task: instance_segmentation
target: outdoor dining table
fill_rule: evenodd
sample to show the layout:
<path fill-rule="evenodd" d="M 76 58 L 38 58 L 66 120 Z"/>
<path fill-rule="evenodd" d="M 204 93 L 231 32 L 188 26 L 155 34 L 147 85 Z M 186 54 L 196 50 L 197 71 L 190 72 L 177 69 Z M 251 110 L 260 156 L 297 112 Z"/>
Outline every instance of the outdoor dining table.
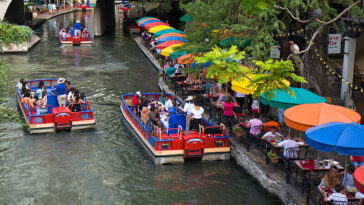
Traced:
<path fill-rule="evenodd" d="M 205 89 L 201 87 L 197 87 L 199 86 L 195 87 L 191 86 L 192 87 L 187 87 L 187 91 L 191 93 L 204 93 L 205 91 Z"/>

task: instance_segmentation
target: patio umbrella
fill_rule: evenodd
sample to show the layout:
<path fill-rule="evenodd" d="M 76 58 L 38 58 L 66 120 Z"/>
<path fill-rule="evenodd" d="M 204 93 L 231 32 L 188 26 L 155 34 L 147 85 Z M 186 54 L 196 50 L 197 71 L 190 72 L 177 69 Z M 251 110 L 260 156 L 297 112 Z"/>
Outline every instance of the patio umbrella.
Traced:
<path fill-rule="evenodd" d="M 192 22 L 193 21 L 193 17 L 190 15 L 187 14 L 183 16 L 180 18 L 180 21 L 185 22 Z"/>
<path fill-rule="evenodd" d="M 157 46 L 158 49 L 163 49 L 172 45 L 177 44 L 184 44 L 184 42 L 180 41 L 167 41 L 165 42 L 164 42 L 158 45 Z"/>
<path fill-rule="evenodd" d="M 148 19 L 156 19 L 160 20 L 158 18 L 152 17 L 144 17 L 139 19 L 135 22 L 138 23 L 141 21 Z"/>
<path fill-rule="evenodd" d="M 165 23 L 161 21 L 156 19 L 151 19 L 149 20 L 150 19 L 143 21 L 137 24 L 141 27 L 146 27 L 144 26 L 150 23 L 154 23 L 158 22 L 161 23 Z"/>
<path fill-rule="evenodd" d="M 150 33 L 156 33 L 156 32 L 168 29 L 174 29 L 172 27 L 168 26 L 157 26 L 155 27 L 154 27 L 150 29 L 149 30 Z"/>
<path fill-rule="evenodd" d="M 255 86 L 248 86 L 251 84 L 251 80 L 248 79 L 253 79 L 255 76 L 255 74 L 248 74 L 248 78 L 245 77 L 242 81 L 237 81 L 235 80 L 231 81 L 232 85 L 231 89 L 234 91 L 245 94 L 247 95 L 252 94 L 255 92 L 256 88 Z M 285 85 L 289 86 L 290 85 L 289 81 L 284 81 Z"/>
<path fill-rule="evenodd" d="M 295 106 L 287 109 L 284 113 L 284 121 L 286 125 L 294 129 L 301 131 L 305 131 L 310 128 L 316 126 L 324 124 L 330 122 L 342 122 L 346 123 L 355 122 L 359 123 L 362 117 L 356 112 L 350 109 L 343 107 L 335 105 L 331 105 L 326 103 L 318 103 L 316 104 L 304 104 Z"/>
<path fill-rule="evenodd" d="M 305 140 L 307 145 L 316 149 L 322 151 L 329 153 L 335 150 L 339 154 L 346 155 L 345 160 L 345 171 L 343 183 L 344 185 L 346 181 L 346 171 L 347 157 L 348 155 L 359 156 L 364 156 L 364 126 L 357 123 L 330 122 L 314 127 L 310 128 L 305 132 L 306 136 Z"/>
<path fill-rule="evenodd" d="M 187 37 L 183 34 L 177 33 L 166 33 L 168 34 L 164 34 L 158 37 L 157 40 L 161 39 L 162 38 L 172 36 L 184 38 Z"/>
<path fill-rule="evenodd" d="M 195 55 L 191 53 L 189 54 L 187 54 L 180 57 L 178 57 L 178 63 L 182 64 L 186 64 L 191 63 L 194 59 Z"/>
<path fill-rule="evenodd" d="M 361 166 L 355 170 L 354 175 L 354 184 L 357 189 L 360 193 L 364 193 L 364 165 L 362 166 Z"/>
<path fill-rule="evenodd" d="M 187 42 L 187 40 L 183 38 L 174 36 L 170 36 L 168 37 L 160 38 L 157 40 L 157 44 L 163 43 L 169 41 L 178 41 Z"/>
<path fill-rule="evenodd" d="M 329 153 L 335 150 L 338 154 L 345 155 L 360 156 L 364 156 L 364 126 L 357 123 L 330 122 L 315 127 L 309 128 L 306 132 L 306 144 L 318 150 L 323 151 Z"/>
<path fill-rule="evenodd" d="M 141 21 L 140 20 L 137 24 L 139 25 L 145 22 L 150 22 L 148 23 L 155 22 L 163 22 L 160 20 L 155 18 L 151 18 L 149 19 L 145 19 Z"/>
<path fill-rule="evenodd" d="M 169 24 L 162 22 L 150 22 L 152 23 L 148 23 L 144 25 L 144 28 L 148 30 L 156 26 L 162 26 L 160 25 L 169 26 Z"/>
<path fill-rule="evenodd" d="M 267 99 L 267 93 L 262 93 L 261 95 L 260 102 L 263 104 L 268 105 L 268 104 L 272 107 L 286 109 L 296 105 L 303 104 L 307 104 L 322 103 L 327 101 L 327 99 L 316 94 L 306 89 L 290 87 L 290 91 L 294 92 L 295 96 L 290 96 L 286 91 L 282 89 L 283 90 L 269 91 L 275 95 L 270 99 Z"/>
<path fill-rule="evenodd" d="M 178 59 L 178 57 L 188 54 L 189 53 L 185 50 L 181 50 L 183 51 L 179 51 L 171 53 L 170 54 L 170 59 Z"/>
<path fill-rule="evenodd" d="M 165 34 L 170 33 L 178 33 L 182 34 L 183 32 L 179 30 L 175 29 L 167 29 L 159 31 L 154 34 L 154 37 L 158 37 Z"/>
<path fill-rule="evenodd" d="M 172 45 L 168 47 L 161 50 L 161 55 L 165 56 L 169 56 L 171 52 L 172 54 L 176 49 L 175 47 L 181 46 L 183 44 L 175 44 L 173 45 Z"/>

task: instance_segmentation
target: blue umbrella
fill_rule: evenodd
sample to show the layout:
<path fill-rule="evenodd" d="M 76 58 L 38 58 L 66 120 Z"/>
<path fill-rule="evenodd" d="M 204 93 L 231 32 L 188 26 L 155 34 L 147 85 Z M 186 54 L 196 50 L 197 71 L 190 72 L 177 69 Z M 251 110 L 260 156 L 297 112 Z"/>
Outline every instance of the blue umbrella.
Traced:
<path fill-rule="evenodd" d="M 160 44 L 167 41 L 179 41 L 186 42 L 188 41 L 184 38 L 175 36 L 167 36 L 169 37 L 164 37 L 157 40 L 157 44 Z"/>
<path fill-rule="evenodd" d="M 333 122 L 310 128 L 306 132 L 306 142 L 309 146 L 321 151 L 327 152 L 329 153 L 335 150 L 338 153 L 342 155 L 364 156 L 364 126 L 357 123 L 348 123 Z"/>
<path fill-rule="evenodd" d="M 144 27 L 146 24 L 154 22 L 162 22 L 164 21 L 153 19 L 149 20 L 147 20 L 141 23 L 140 24 L 141 27 Z"/>

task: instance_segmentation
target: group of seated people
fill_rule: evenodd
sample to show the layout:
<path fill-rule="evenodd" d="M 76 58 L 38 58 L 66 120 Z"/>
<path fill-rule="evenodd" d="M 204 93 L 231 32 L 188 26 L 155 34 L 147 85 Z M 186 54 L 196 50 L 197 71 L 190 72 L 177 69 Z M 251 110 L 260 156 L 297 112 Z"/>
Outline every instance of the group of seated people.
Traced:
<path fill-rule="evenodd" d="M 43 81 L 39 81 L 37 88 L 35 91 L 30 88 L 28 84 L 27 80 L 21 79 L 20 80 L 17 86 L 23 98 L 21 102 L 26 104 L 29 110 L 35 110 L 38 115 L 42 115 L 48 113 L 47 104 L 48 106 L 47 99 L 47 87 Z M 85 103 L 86 99 L 84 93 L 80 93 L 77 89 L 71 86 L 71 82 L 66 80 L 63 78 L 59 78 L 57 82 L 58 83 L 52 90 L 57 97 L 58 102 L 60 107 L 65 107 L 65 106 L 70 108 L 72 112 L 77 112 L 81 111 L 81 104 Z"/>
<path fill-rule="evenodd" d="M 81 37 L 90 38 L 90 34 L 87 29 L 88 28 L 84 28 L 82 29 L 81 27 L 81 32 L 76 32 L 76 30 L 72 27 L 66 27 L 68 28 L 64 28 L 60 30 L 59 34 L 61 38 L 65 38 L 77 36 Z"/>
<path fill-rule="evenodd" d="M 202 117 L 205 110 L 201 107 L 200 107 L 198 101 L 194 102 L 192 96 L 188 96 L 184 105 L 182 109 L 182 107 L 177 100 L 176 97 L 167 96 L 163 91 L 157 100 L 153 98 L 149 99 L 148 100 L 145 96 L 141 96 L 139 91 L 133 96 L 132 100 L 133 108 L 133 112 L 140 118 L 142 123 L 146 126 L 150 121 L 151 126 L 155 126 L 162 127 L 161 121 L 162 117 L 161 114 L 168 118 L 168 112 L 170 108 L 176 108 L 187 114 L 186 115 L 186 129 L 198 131 L 199 129 L 199 125 L 202 124 Z"/>
<path fill-rule="evenodd" d="M 168 109 L 174 107 L 178 107 L 179 103 L 178 103 L 176 98 L 175 97 L 171 97 L 162 92 L 160 97 L 157 99 L 152 98 L 148 99 L 144 96 L 141 96 L 141 94 L 138 90 L 135 95 L 134 95 L 132 99 L 133 107 L 133 111 L 139 118 L 140 116 L 141 122 L 146 126 L 149 120 L 154 125 L 158 125 L 156 126 L 161 127 L 161 125 L 160 121 L 161 117 L 160 114 L 163 113 L 168 113 Z"/>
<path fill-rule="evenodd" d="M 361 205 L 363 201 L 364 194 L 357 191 L 354 184 L 353 175 L 355 171 L 356 167 L 352 164 L 348 164 L 347 169 L 346 176 L 344 171 L 340 172 L 338 168 L 334 165 L 331 166 L 329 171 L 325 174 L 318 186 L 319 191 L 321 192 L 324 197 L 325 201 L 331 201 L 335 204 L 347 204 L 348 201 L 348 197 L 355 197 L 361 200 L 359 203 Z M 340 179 L 342 175 L 342 180 Z"/>

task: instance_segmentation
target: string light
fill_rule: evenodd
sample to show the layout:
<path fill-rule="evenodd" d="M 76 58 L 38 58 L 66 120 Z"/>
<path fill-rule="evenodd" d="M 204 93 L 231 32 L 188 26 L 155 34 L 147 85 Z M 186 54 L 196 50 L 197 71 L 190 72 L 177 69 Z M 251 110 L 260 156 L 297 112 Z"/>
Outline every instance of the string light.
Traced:
<path fill-rule="evenodd" d="M 319 54 L 317 49 L 314 49 L 315 54 L 316 52 L 317 57 L 320 57 L 320 60 L 324 66 L 326 63 L 326 69 L 328 69 L 329 73 L 332 73 L 330 74 L 334 75 L 336 74 L 342 82 L 345 82 L 345 84 L 352 88 L 356 90 L 359 90 L 359 88 L 361 93 L 363 93 L 364 92 L 364 88 L 360 87 L 361 86 L 356 85 L 353 83 L 348 82 L 347 80 L 345 81 L 339 73 L 336 73 L 335 69 L 330 68 L 326 62 L 327 61 L 323 61 L 323 56 L 322 58 L 320 54 Z"/>

